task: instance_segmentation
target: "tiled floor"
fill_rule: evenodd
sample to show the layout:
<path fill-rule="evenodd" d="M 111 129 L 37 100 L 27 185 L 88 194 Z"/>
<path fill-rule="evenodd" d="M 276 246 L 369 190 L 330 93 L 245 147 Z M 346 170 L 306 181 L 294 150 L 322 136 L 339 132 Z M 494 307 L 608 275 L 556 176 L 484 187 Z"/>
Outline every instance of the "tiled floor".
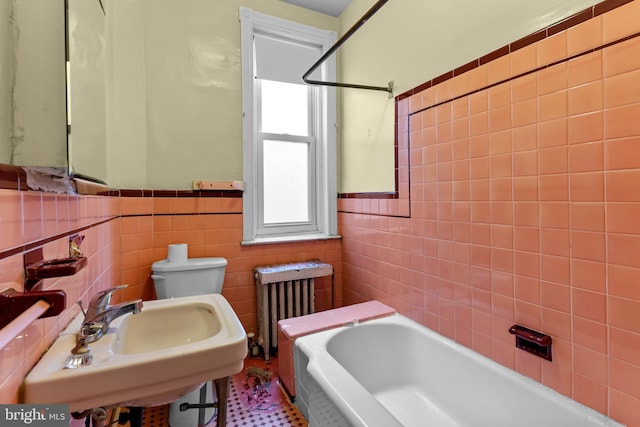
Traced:
<path fill-rule="evenodd" d="M 277 371 L 277 359 L 273 358 L 267 363 L 261 358 L 246 358 L 244 370 L 232 378 L 229 389 L 227 427 L 249 427 L 253 426 L 268 427 L 307 427 L 307 422 L 294 404 L 292 404 L 281 390 L 278 384 Z M 143 418 L 143 427 L 168 427 L 168 406 L 145 408 Z M 264 371 L 271 373 L 271 380 L 263 382 L 251 373 L 264 373 Z M 206 427 L 215 427 L 216 422 L 215 417 Z M 247 371 L 250 367 L 257 368 L 249 371 L 249 376 Z"/>

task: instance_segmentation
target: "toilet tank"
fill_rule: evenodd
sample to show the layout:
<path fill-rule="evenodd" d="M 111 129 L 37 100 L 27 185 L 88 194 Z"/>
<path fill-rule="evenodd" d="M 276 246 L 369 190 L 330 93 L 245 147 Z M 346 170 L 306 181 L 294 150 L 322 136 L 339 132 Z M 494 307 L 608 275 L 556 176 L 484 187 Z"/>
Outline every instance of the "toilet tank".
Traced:
<path fill-rule="evenodd" d="M 152 263 L 152 280 L 153 278 L 157 298 L 162 299 L 174 297 L 190 296 L 215 293 L 218 294 L 222 292 L 224 278 L 227 261 L 225 258 L 217 257 L 212 258 L 190 258 L 183 262 L 171 262 L 166 259 Z"/>

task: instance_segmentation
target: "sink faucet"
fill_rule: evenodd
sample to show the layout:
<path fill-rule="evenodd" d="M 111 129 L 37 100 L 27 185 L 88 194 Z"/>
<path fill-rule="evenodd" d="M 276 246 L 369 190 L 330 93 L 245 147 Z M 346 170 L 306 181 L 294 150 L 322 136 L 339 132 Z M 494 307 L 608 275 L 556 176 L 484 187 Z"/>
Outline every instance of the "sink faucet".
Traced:
<path fill-rule="evenodd" d="M 124 284 L 104 291 L 99 292 L 93 296 L 86 312 L 79 336 L 87 342 L 94 342 L 101 338 L 107 331 L 111 322 L 115 319 L 129 313 L 138 314 L 142 308 L 143 304 L 141 299 L 136 300 L 113 305 L 111 305 L 111 298 L 113 293 L 125 288 L 129 285 Z"/>
<path fill-rule="evenodd" d="M 140 312 L 143 306 L 142 299 L 111 305 L 111 298 L 113 293 L 129 286 L 125 284 L 103 291 L 97 293 L 92 298 L 88 308 L 85 313 L 85 317 L 80 330 L 77 336 L 75 347 L 71 350 L 72 355 L 67 360 L 65 367 L 69 369 L 78 367 L 90 364 L 92 358 L 88 344 L 98 341 L 108 330 L 110 323 L 115 319 L 129 313 L 136 314 Z"/>

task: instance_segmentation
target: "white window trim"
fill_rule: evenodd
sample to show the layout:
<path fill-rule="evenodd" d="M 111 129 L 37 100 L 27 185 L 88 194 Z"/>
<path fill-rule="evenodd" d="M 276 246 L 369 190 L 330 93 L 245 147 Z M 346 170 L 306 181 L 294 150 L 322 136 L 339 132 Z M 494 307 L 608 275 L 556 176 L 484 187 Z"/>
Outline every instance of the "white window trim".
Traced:
<path fill-rule="evenodd" d="M 243 178 L 246 186 L 243 195 L 243 244 L 253 244 L 274 242 L 337 238 L 337 172 L 336 149 L 336 108 L 327 108 L 327 105 L 336 105 L 336 90 L 332 87 L 321 86 L 326 101 L 320 114 L 320 124 L 317 134 L 318 140 L 324 139 L 316 164 L 321 173 L 317 184 L 318 202 L 320 206 L 317 210 L 318 231 L 302 234 L 290 234 L 286 233 L 270 236 L 258 237 L 259 230 L 257 209 L 258 205 L 256 185 L 257 185 L 258 161 L 257 144 L 254 143 L 258 135 L 257 120 L 258 115 L 253 73 L 254 67 L 253 40 L 255 32 L 275 34 L 321 46 L 324 53 L 336 42 L 336 32 L 319 29 L 259 13 L 244 7 L 240 7 L 242 59 L 243 148 Z M 329 81 L 336 81 L 336 67 L 334 55 L 323 64 L 323 78 Z"/>

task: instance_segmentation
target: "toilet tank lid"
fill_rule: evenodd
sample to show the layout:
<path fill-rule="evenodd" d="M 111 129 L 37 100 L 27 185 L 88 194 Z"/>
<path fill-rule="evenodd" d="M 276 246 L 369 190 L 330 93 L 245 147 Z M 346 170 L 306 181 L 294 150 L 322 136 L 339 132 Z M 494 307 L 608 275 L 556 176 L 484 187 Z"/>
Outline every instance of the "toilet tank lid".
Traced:
<path fill-rule="evenodd" d="M 188 258 L 186 263 L 170 262 L 166 259 L 152 263 L 152 269 L 155 272 L 160 272 L 179 271 L 194 270 L 225 267 L 227 264 L 227 259 L 220 257 L 213 257 L 209 258 Z"/>

